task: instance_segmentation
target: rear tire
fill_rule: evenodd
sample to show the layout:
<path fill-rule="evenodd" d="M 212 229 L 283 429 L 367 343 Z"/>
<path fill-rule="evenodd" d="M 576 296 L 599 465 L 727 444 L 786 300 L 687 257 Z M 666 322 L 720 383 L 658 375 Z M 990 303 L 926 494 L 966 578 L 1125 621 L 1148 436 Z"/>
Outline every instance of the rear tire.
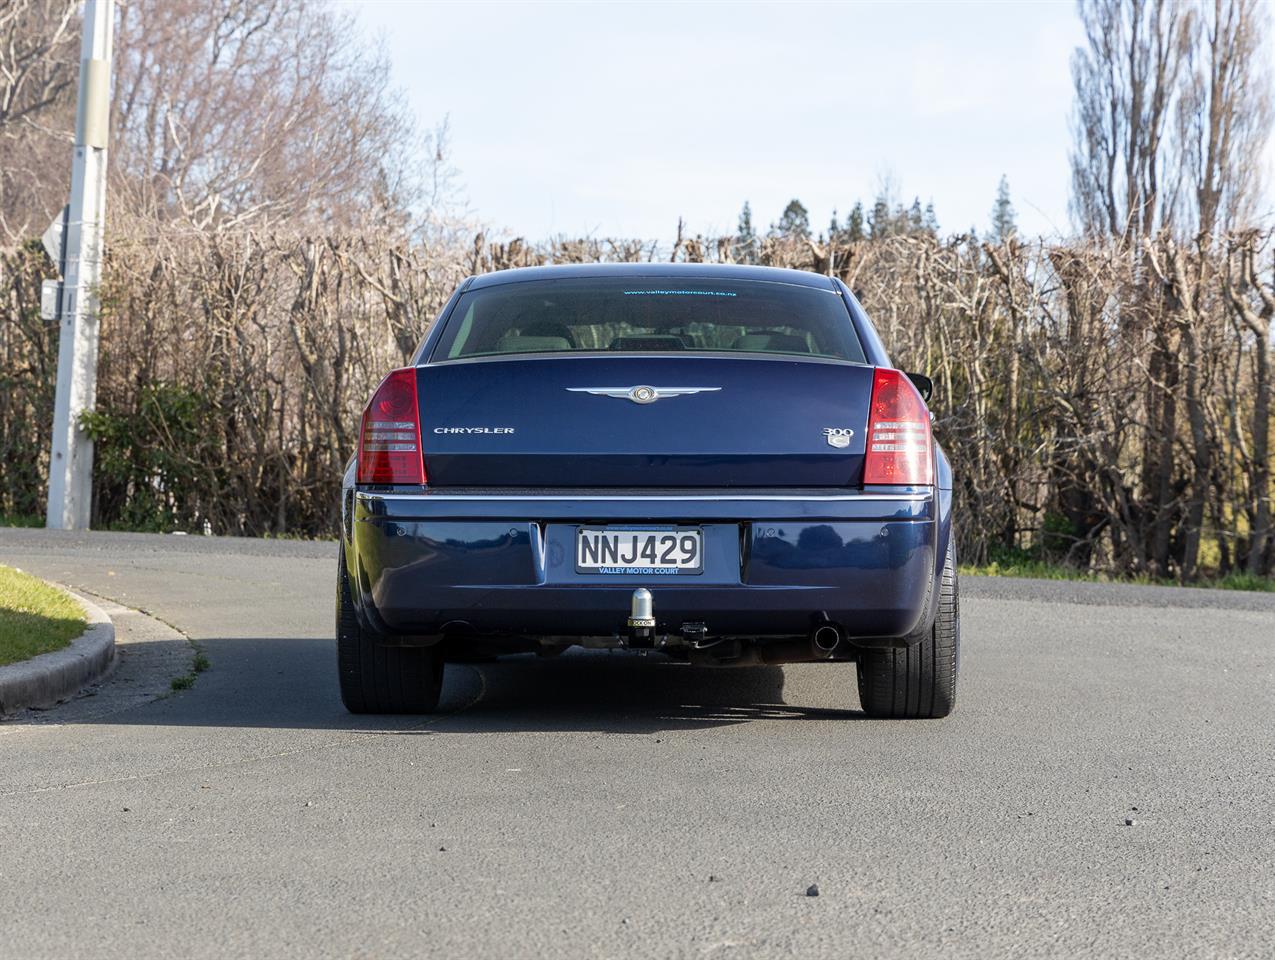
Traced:
<path fill-rule="evenodd" d="M 341 698 L 348 711 L 357 714 L 413 714 L 434 712 L 440 697 L 443 674 L 442 643 L 427 647 L 388 646 L 377 642 L 378 638 L 361 627 L 354 612 L 343 548 L 339 561 L 336 618 L 338 669 Z"/>
<path fill-rule="evenodd" d="M 901 648 L 860 651 L 858 662 L 858 683 L 862 707 L 869 717 L 896 719 L 941 718 L 950 714 L 955 705 L 960 643 L 959 591 L 954 552 L 950 545 L 941 578 L 938 611 L 933 624 L 918 641 Z"/>

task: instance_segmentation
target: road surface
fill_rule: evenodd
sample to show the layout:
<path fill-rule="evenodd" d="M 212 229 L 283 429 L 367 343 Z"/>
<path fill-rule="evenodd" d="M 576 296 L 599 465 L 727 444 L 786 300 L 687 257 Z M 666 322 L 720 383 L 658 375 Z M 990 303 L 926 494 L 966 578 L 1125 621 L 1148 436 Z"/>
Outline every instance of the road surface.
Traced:
<path fill-rule="evenodd" d="M 1275 596 L 1211 591 L 967 578 L 963 583 L 964 647 L 958 709 L 947 721 L 870 722 L 857 711 L 853 666 L 702 669 L 607 653 L 449 667 L 442 714 L 429 718 L 354 718 L 338 703 L 332 635 L 334 545 L 192 537 L 0 530 L 0 560 L 149 614 L 119 614 L 124 663 L 93 697 L 0 723 L 0 957 L 945 957 L 1270 957 L 1275 931 Z M 189 689 L 168 693 L 168 680 L 191 669 L 190 638 L 212 664 Z"/>

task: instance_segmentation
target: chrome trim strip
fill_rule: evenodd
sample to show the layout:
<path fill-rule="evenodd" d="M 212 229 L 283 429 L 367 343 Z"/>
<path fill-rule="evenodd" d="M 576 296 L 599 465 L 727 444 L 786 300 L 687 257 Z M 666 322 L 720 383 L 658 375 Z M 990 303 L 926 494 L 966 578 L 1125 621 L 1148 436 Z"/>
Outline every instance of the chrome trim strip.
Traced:
<path fill-rule="evenodd" d="M 658 400 L 707 392 L 720 392 L 722 387 L 655 387 L 648 385 L 636 385 L 629 387 L 566 387 L 567 392 L 585 393 L 593 395 L 621 399 L 627 399 L 639 404 L 649 404 Z"/>
<path fill-rule="evenodd" d="M 356 498 L 363 501 L 456 501 L 555 502 L 608 501 L 627 502 L 631 501 L 708 502 L 851 502 L 870 503 L 888 501 L 921 502 L 931 498 L 933 493 L 886 494 L 867 494 L 827 496 L 741 495 L 736 496 L 704 495 L 680 496 L 658 496 L 648 495 L 628 496 L 508 495 L 393 494 L 385 494 L 356 491 Z"/>

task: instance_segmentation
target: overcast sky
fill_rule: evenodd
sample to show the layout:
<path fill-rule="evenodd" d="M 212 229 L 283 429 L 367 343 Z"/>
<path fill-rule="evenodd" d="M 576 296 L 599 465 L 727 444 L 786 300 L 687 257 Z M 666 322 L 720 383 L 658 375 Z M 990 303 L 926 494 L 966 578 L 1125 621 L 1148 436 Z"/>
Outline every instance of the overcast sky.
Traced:
<path fill-rule="evenodd" d="M 453 158 L 473 212 L 494 226 L 535 239 L 560 233 L 669 239 L 680 215 L 693 233 L 733 232 L 740 206 L 750 200 L 758 227 L 774 222 L 793 196 L 806 203 L 815 229 L 824 229 L 835 207 L 843 217 L 857 198 L 869 206 L 883 177 L 892 179 L 901 200 L 933 200 L 943 232 L 985 229 L 999 176 L 1007 175 L 1023 232 L 1068 233 L 1069 57 L 1082 36 L 1071 0 L 1006 3 L 679 3 L 593 4 L 416 3 L 409 0 L 346 0 L 372 35 L 383 37 L 399 83 L 424 126 L 450 116 Z"/>

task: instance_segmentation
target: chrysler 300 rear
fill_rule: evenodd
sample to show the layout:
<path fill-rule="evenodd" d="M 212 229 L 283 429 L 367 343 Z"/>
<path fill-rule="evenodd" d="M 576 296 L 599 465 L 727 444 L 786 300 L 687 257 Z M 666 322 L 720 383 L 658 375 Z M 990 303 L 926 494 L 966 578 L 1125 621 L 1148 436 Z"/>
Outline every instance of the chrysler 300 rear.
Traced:
<path fill-rule="evenodd" d="M 446 660 L 532 651 L 551 656 L 572 646 L 645 649 L 693 663 L 728 665 L 799 662 L 856 663 L 860 703 L 874 717 L 938 717 L 954 706 L 960 618 L 951 527 L 951 470 L 931 434 L 926 378 L 894 369 L 860 307 L 842 283 L 812 274 L 749 267 L 644 265 L 521 269 L 470 279 L 454 295 L 409 366 L 390 372 L 369 401 L 344 489 L 337 632 L 342 697 L 355 712 L 422 712 L 436 707 Z"/>

